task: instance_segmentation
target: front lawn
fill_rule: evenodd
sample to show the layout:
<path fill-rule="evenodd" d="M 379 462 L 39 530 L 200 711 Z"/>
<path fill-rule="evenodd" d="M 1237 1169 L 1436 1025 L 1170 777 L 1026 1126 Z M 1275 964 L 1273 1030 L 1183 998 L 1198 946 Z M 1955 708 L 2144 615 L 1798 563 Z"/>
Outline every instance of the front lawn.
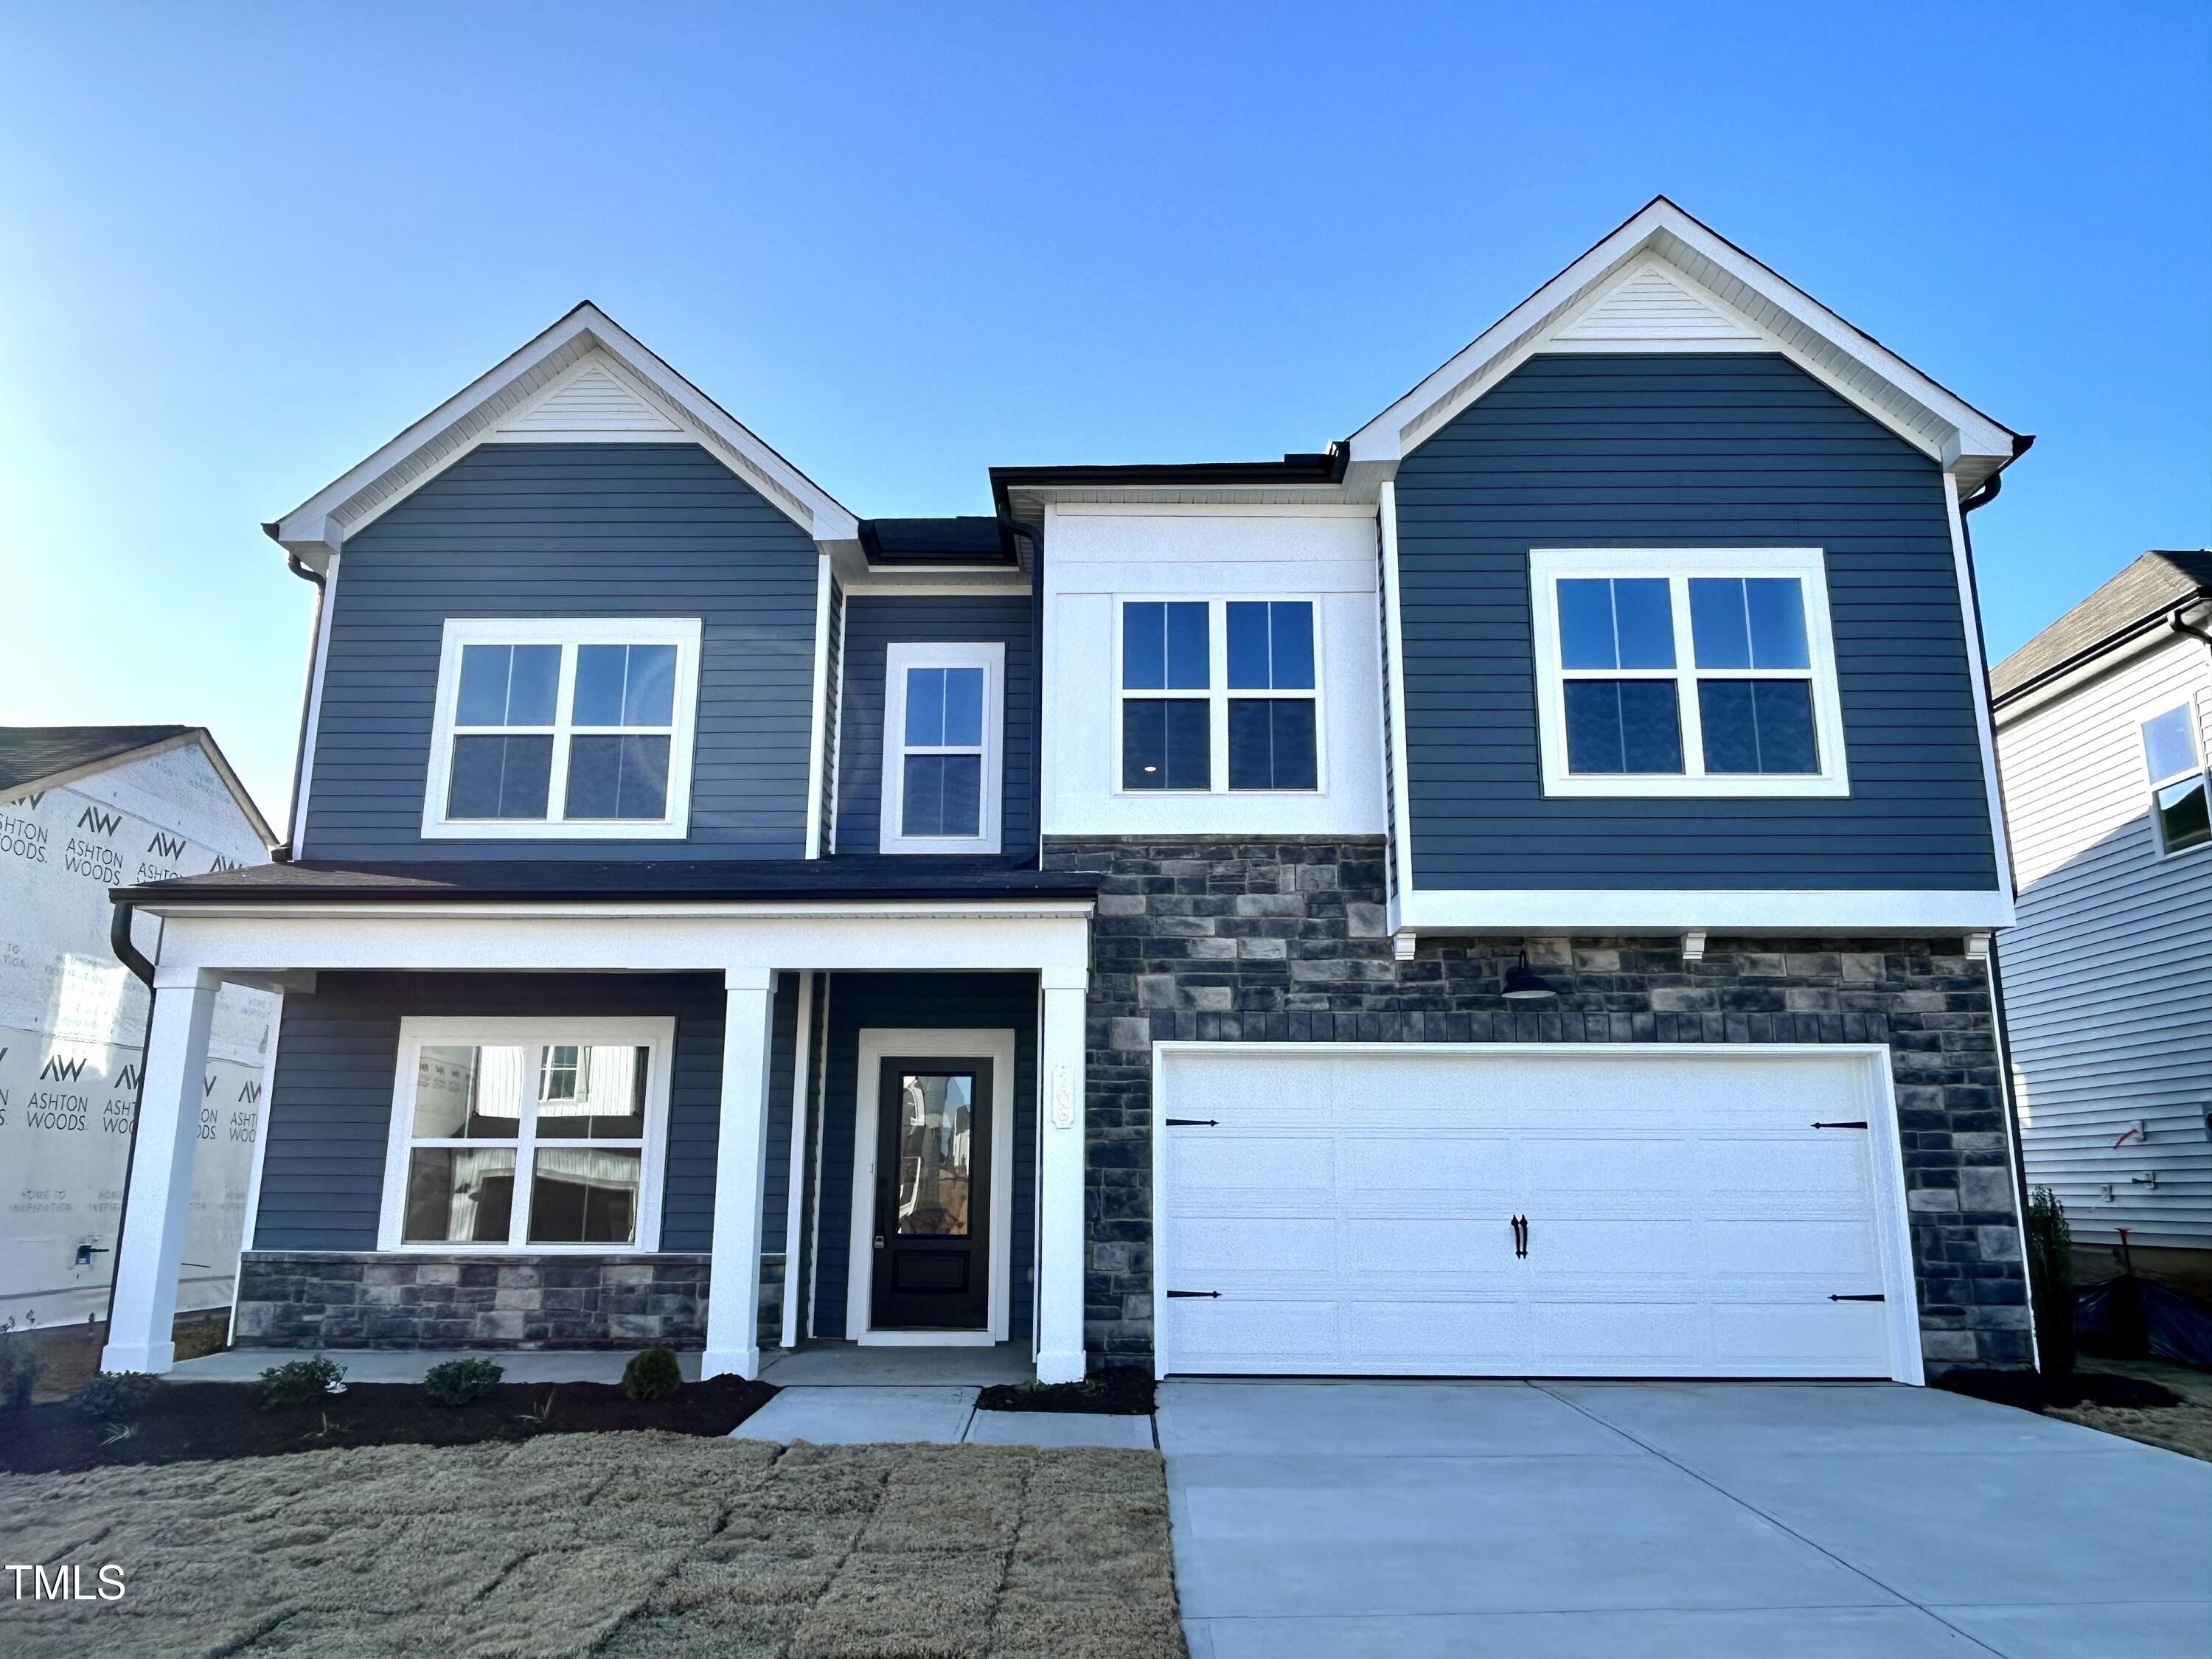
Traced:
<path fill-rule="evenodd" d="M 0 1544 L 7 1561 L 82 1567 L 88 1591 L 106 1564 L 122 1568 L 125 1597 L 111 1603 L 0 1600 L 0 1650 L 13 1658 L 168 1659 L 185 1653 L 328 1659 L 561 1659 L 589 1654 L 609 1659 L 1182 1659 L 1161 1462 L 1152 1453 L 978 1446 L 795 1446 L 650 1433 L 566 1435 L 453 1448 L 390 1446 L 0 1479 Z"/>

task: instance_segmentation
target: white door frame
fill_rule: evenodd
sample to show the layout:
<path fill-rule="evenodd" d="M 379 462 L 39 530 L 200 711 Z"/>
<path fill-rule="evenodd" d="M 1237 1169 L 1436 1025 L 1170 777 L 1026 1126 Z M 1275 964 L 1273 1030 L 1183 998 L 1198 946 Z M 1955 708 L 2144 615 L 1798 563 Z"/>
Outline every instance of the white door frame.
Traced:
<path fill-rule="evenodd" d="M 1648 1057 L 1687 1062 L 1780 1056 L 1856 1060 L 1866 1111 L 1875 1196 L 1874 1223 L 1881 1259 L 1893 1381 L 1915 1385 L 1924 1384 L 1918 1317 L 1917 1280 L 1912 1255 L 1889 1049 L 1885 1044 L 1490 1042 L 1341 1042 L 1163 1041 L 1152 1044 L 1152 1174 L 1157 1241 L 1158 1208 L 1170 1191 L 1165 1168 L 1165 1118 L 1170 1110 L 1164 1063 L 1176 1053 L 1292 1054 L 1323 1060 L 1356 1055 L 1575 1058 Z M 1154 1255 L 1155 1370 L 1160 1378 L 1171 1374 L 1165 1291 L 1171 1265 L 1157 1248 Z"/>
<path fill-rule="evenodd" d="M 991 1346 L 1011 1339 L 1011 1241 L 1016 1033 L 1012 1029 L 869 1028 L 859 1031 L 847 1321 L 848 1333 L 862 1346 Z M 871 1327 L 874 1185 L 882 1061 L 904 1056 L 988 1059 L 992 1064 L 988 1323 L 983 1330 L 875 1330 Z"/>

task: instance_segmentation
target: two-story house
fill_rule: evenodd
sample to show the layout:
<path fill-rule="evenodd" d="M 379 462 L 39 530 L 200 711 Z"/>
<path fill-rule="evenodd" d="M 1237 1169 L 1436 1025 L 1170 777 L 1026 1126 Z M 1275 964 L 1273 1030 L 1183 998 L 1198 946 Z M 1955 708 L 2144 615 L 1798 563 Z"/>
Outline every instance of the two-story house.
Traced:
<path fill-rule="evenodd" d="M 1656 200 L 1346 441 L 1268 463 L 996 469 L 994 518 L 862 521 L 595 307 L 579 308 L 269 528 L 321 594 L 288 863 L 117 891 L 165 925 L 111 1366 L 160 1370 L 208 1006 L 233 979 L 286 992 L 237 1329 L 252 1345 L 693 1346 L 708 1374 L 756 1371 L 764 1344 L 1018 1344 L 1048 1382 L 1134 1361 L 1169 1372 L 1899 1377 L 2029 1354 L 2014 1161 L 1987 968 L 1990 934 L 2012 919 L 1964 517 L 2026 443 L 1686 215 Z"/>

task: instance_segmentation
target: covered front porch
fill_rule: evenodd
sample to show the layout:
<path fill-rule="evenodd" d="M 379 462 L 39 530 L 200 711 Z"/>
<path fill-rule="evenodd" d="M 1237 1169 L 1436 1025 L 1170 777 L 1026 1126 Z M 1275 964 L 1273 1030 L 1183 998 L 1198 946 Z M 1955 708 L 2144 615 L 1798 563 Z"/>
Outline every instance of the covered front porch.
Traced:
<path fill-rule="evenodd" d="M 147 891 L 136 903 L 163 919 L 144 1079 L 104 1369 L 165 1371 L 212 1001 L 226 981 L 275 988 L 287 998 L 271 1090 L 258 1131 L 234 1340 L 239 1348 L 604 1353 L 659 1344 L 697 1352 L 700 1374 L 757 1377 L 777 1355 L 957 1348 L 1049 1382 L 1083 1376 L 1084 1065 L 1089 896 L 1033 877 L 1034 890 L 957 898 L 731 903 L 380 902 Z"/>

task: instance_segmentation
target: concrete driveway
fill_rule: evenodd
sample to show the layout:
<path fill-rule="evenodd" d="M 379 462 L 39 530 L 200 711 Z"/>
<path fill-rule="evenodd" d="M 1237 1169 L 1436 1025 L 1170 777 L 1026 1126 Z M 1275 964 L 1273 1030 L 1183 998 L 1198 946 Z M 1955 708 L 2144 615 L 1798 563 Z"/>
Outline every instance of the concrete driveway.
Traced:
<path fill-rule="evenodd" d="M 2212 1465 L 2060 1422 L 1931 1389 L 1876 1384 L 1178 1382 L 1162 1385 L 1158 1425 L 1168 1474 L 1179 1592 L 1194 1659 L 1413 1659 L 1496 1653 L 1523 1659 L 1831 1656 L 2203 1659 L 2212 1641 Z"/>

